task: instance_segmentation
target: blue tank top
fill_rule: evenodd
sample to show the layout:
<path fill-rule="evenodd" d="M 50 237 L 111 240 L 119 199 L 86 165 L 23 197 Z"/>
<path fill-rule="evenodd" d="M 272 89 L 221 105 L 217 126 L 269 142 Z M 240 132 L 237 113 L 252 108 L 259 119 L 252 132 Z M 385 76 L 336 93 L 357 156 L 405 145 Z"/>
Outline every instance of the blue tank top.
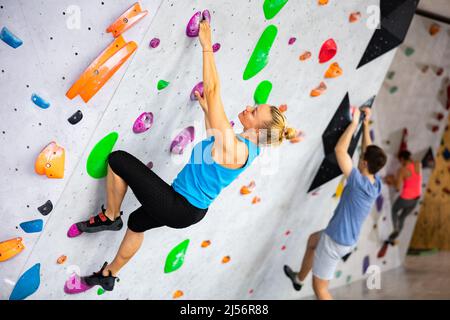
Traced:
<path fill-rule="evenodd" d="M 209 206 L 220 193 L 222 189 L 229 185 L 241 173 L 247 168 L 260 153 L 260 148 L 255 144 L 249 140 L 237 135 L 237 138 L 245 143 L 248 149 L 248 157 L 244 166 L 237 169 L 233 169 L 227 168 L 215 162 L 211 152 L 215 138 L 212 136 L 200 142 L 193 148 L 189 161 L 178 175 L 172 184 L 173 189 L 184 197 L 194 206 L 201 209 L 207 209 Z"/>

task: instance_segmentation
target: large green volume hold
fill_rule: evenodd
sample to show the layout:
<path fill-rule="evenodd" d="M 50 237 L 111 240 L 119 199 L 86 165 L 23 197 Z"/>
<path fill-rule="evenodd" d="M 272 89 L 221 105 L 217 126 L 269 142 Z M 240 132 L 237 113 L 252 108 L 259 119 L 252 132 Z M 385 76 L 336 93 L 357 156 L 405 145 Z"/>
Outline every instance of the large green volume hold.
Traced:
<path fill-rule="evenodd" d="M 175 271 L 180 268 L 183 264 L 184 263 L 184 259 L 190 240 L 186 239 L 171 250 L 166 259 L 164 270 L 165 273 L 169 273 Z"/>
<path fill-rule="evenodd" d="M 99 179 L 105 177 L 107 174 L 107 159 L 113 148 L 118 138 L 118 132 L 111 132 L 96 144 L 89 155 L 87 162 L 86 168 L 88 173 L 91 177 Z"/>
<path fill-rule="evenodd" d="M 243 75 L 243 79 L 247 80 L 251 78 L 261 71 L 268 63 L 268 57 L 270 50 L 277 35 L 278 30 L 276 26 L 270 25 L 265 29 L 260 38 L 250 58 L 246 68 Z"/>
<path fill-rule="evenodd" d="M 272 89 L 272 84 L 270 81 L 266 80 L 260 83 L 257 87 L 254 94 L 254 100 L 255 104 L 263 104 L 267 103 L 270 94 Z"/>
<path fill-rule="evenodd" d="M 288 1 L 289 0 L 265 0 L 263 6 L 264 14 L 266 19 L 269 20 L 273 18 L 285 5 Z"/>

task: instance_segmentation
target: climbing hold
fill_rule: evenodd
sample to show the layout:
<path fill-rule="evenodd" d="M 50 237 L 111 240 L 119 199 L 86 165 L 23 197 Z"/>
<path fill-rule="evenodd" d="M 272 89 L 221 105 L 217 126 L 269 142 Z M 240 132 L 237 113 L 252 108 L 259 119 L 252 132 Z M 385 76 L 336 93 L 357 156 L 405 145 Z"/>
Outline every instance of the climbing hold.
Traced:
<path fill-rule="evenodd" d="M 231 257 L 230 256 L 226 256 L 222 258 L 222 263 L 224 264 L 228 263 L 231 259 Z"/>
<path fill-rule="evenodd" d="M 249 292 L 249 294 L 253 294 L 254 290 L 252 289 L 250 289 Z"/>
<path fill-rule="evenodd" d="M 279 111 L 283 113 L 287 111 L 288 107 L 287 104 L 283 104 L 278 107 Z"/>
<path fill-rule="evenodd" d="M 341 259 L 345 262 L 347 261 L 350 256 L 351 256 L 352 252 L 349 252 L 349 253 L 342 257 Z"/>
<path fill-rule="evenodd" d="M 230 124 L 233 128 L 235 124 L 234 121 L 230 121 Z"/>
<path fill-rule="evenodd" d="M 429 70 L 429 65 L 424 65 L 421 70 L 424 74 L 425 73 Z"/>
<path fill-rule="evenodd" d="M 202 18 L 202 13 L 199 11 L 192 16 L 187 25 L 186 30 L 186 35 L 189 37 L 196 37 L 199 35 L 200 23 L 200 22 Z"/>
<path fill-rule="evenodd" d="M 35 165 L 35 171 L 37 174 L 44 175 L 44 174 L 49 178 L 63 178 L 64 176 L 65 155 L 65 151 L 63 147 L 59 146 L 56 142 L 52 141 L 43 149 L 41 151 L 36 160 Z"/>
<path fill-rule="evenodd" d="M 343 73 L 343 71 L 337 62 L 336 62 L 332 64 L 331 64 L 325 74 L 325 78 L 335 78 L 341 76 Z"/>
<path fill-rule="evenodd" d="M 153 38 L 150 42 L 150 47 L 152 48 L 156 48 L 158 47 L 160 43 L 160 39 L 156 38 Z"/>
<path fill-rule="evenodd" d="M 398 87 L 396 86 L 394 86 L 390 88 L 389 91 L 392 95 L 393 94 L 397 92 L 398 91 Z"/>
<path fill-rule="evenodd" d="M 142 133 L 150 129 L 153 123 L 153 114 L 150 112 L 143 112 L 135 121 L 133 125 L 133 132 L 136 133 Z"/>
<path fill-rule="evenodd" d="M 435 133 L 439 130 L 439 126 L 435 125 L 431 127 L 431 131 L 434 133 Z"/>
<path fill-rule="evenodd" d="M 17 237 L 15 238 L 0 242 L 0 262 L 2 262 L 10 259 L 19 254 L 25 247 L 22 242 L 22 238 L 21 237 Z"/>
<path fill-rule="evenodd" d="M 53 209 L 53 205 L 51 201 L 49 200 L 47 200 L 46 203 L 39 207 L 38 206 L 38 211 L 43 215 L 45 216 L 49 214 L 52 210 Z"/>
<path fill-rule="evenodd" d="M 194 140 L 195 136 L 195 127 L 194 129 L 193 125 L 182 130 L 172 141 L 172 142 L 170 146 L 170 152 L 174 153 L 175 154 L 182 154 L 186 146 Z"/>
<path fill-rule="evenodd" d="M 434 36 L 440 32 L 441 28 L 442 27 L 438 24 L 434 23 L 430 26 L 429 31 L 430 35 L 433 36 Z"/>
<path fill-rule="evenodd" d="M 202 17 L 204 21 L 207 21 L 210 25 L 211 21 L 211 16 L 209 11 L 208 10 L 204 10 L 202 13 Z"/>
<path fill-rule="evenodd" d="M 290 143 L 294 143 L 292 144 L 298 143 L 304 140 L 305 135 L 303 134 L 305 133 L 299 130 L 297 130 L 296 135 L 294 138 L 290 139 Z"/>
<path fill-rule="evenodd" d="M 268 64 L 269 60 L 269 53 L 278 32 L 278 28 L 274 25 L 270 25 L 265 29 L 257 43 L 244 72 L 243 76 L 243 80 L 248 80 L 257 74 Z"/>
<path fill-rule="evenodd" d="M 255 196 L 252 200 L 252 204 L 256 204 L 260 202 L 261 202 L 261 198 L 260 198 L 257 196 Z"/>
<path fill-rule="evenodd" d="M 213 44 L 212 48 L 214 53 L 220 50 L 221 46 L 219 43 L 214 43 L 216 44 Z"/>
<path fill-rule="evenodd" d="M 382 258 L 386 255 L 388 247 L 389 247 L 389 242 L 385 241 L 382 246 L 380 250 L 379 250 L 377 254 L 377 258 Z"/>
<path fill-rule="evenodd" d="M 153 167 L 153 162 L 151 161 L 149 162 L 148 162 L 146 166 L 150 169 L 154 168 Z"/>
<path fill-rule="evenodd" d="M 336 270 L 335 277 L 335 278 L 339 278 L 342 274 L 342 271 L 338 270 L 337 272 Z"/>
<path fill-rule="evenodd" d="M 288 230 L 285 232 L 285 236 L 288 236 L 291 232 L 292 231 Z"/>
<path fill-rule="evenodd" d="M 206 240 L 202 242 L 201 246 L 202 248 L 206 248 L 206 247 L 210 246 L 211 242 L 210 240 Z"/>
<path fill-rule="evenodd" d="M 323 82 L 321 82 L 319 86 L 311 91 L 310 96 L 312 97 L 316 97 L 321 95 L 326 91 L 327 87 L 325 83 Z"/>
<path fill-rule="evenodd" d="M 8 300 L 22 300 L 34 293 L 39 288 L 40 282 L 40 263 L 37 263 L 26 271 L 27 272 L 23 273 L 17 282 Z"/>
<path fill-rule="evenodd" d="M 285 251 L 286 247 L 284 244 L 281 248 L 282 251 Z"/>
<path fill-rule="evenodd" d="M 393 79 L 395 75 L 395 71 L 389 71 L 387 75 L 387 77 L 390 81 L 391 80 Z"/>
<path fill-rule="evenodd" d="M 327 5 L 329 1 L 330 0 L 318 0 L 318 4 L 321 6 Z"/>
<path fill-rule="evenodd" d="M 97 296 L 98 294 L 99 296 L 104 294 L 105 292 L 106 291 L 102 288 L 98 288 L 97 292 Z"/>
<path fill-rule="evenodd" d="M 339 198 L 340 198 L 344 189 L 344 187 L 345 177 L 343 177 L 338 184 L 338 185 L 335 192 L 334 197 Z"/>
<path fill-rule="evenodd" d="M 441 76 L 443 74 L 444 70 L 444 68 L 440 67 L 436 70 L 436 75 L 439 76 Z"/>
<path fill-rule="evenodd" d="M 263 104 L 267 103 L 267 101 L 271 92 L 272 88 L 272 84 L 270 81 L 266 80 L 259 83 L 254 93 L 254 100 L 255 104 Z"/>
<path fill-rule="evenodd" d="M 410 56 L 414 54 L 415 50 L 411 47 L 406 47 L 404 52 L 406 56 Z"/>
<path fill-rule="evenodd" d="M 125 12 L 114 22 L 107 28 L 106 33 L 112 33 L 115 38 L 119 36 L 124 32 L 129 29 L 148 14 L 148 10 L 142 11 L 140 4 L 137 2 Z"/>
<path fill-rule="evenodd" d="M 241 187 L 240 192 L 243 195 L 250 194 L 254 189 L 256 185 L 255 186 L 255 181 L 251 181 L 249 185 Z"/>
<path fill-rule="evenodd" d="M 13 34 L 8 28 L 4 27 L 3 27 L 0 33 L 0 39 L 13 48 L 17 48 L 23 44 L 23 41 Z"/>
<path fill-rule="evenodd" d="M 93 61 L 66 93 L 66 95 L 70 100 L 79 95 L 86 104 L 104 85 L 137 49 L 137 44 L 133 41 L 126 43 L 123 37 L 119 36 Z"/>
<path fill-rule="evenodd" d="M 64 264 L 67 259 L 67 256 L 65 255 L 61 255 L 57 260 L 57 264 Z"/>
<path fill-rule="evenodd" d="M 37 220 L 33 220 L 21 223 L 20 226 L 26 233 L 36 233 L 42 231 L 43 225 L 43 220 L 41 219 L 35 219 Z"/>
<path fill-rule="evenodd" d="M 183 291 L 179 290 L 178 290 L 176 291 L 175 291 L 173 295 L 173 299 L 176 299 L 182 297 L 184 295 Z"/>
<path fill-rule="evenodd" d="M 370 265 L 370 258 L 367 254 L 367 256 L 365 256 L 363 260 L 362 272 L 363 276 L 365 274 L 367 270 Z"/>
<path fill-rule="evenodd" d="M 276 16 L 279 12 L 286 4 L 289 0 L 265 0 L 263 5 L 263 9 L 264 13 L 266 19 L 269 20 Z"/>
<path fill-rule="evenodd" d="M 295 37 L 291 37 L 288 42 L 289 45 L 291 45 L 295 43 L 296 42 L 296 38 Z"/>
<path fill-rule="evenodd" d="M 332 39 L 328 39 L 322 46 L 319 55 L 319 62 L 322 63 L 328 62 L 330 60 L 336 55 L 337 51 L 337 46 L 336 42 Z"/>
<path fill-rule="evenodd" d="M 93 287 L 89 285 L 84 282 L 84 281 L 81 277 L 74 273 L 69 278 L 65 283 L 64 288 L 64 292 L 67 294 L 75 294 L 84 292 L 92 288 Z"/>
<path fill-rule="evenodd" d="M 81 111 L 79 109 L 78 111 L 74 113 L 71 117 L 67 119 L 70 124 L 74 125 L 81 121 L 83 117 L 83 115 Z"/>
<path fill-rule="evenodd" d="M 99 141 L 94 147 L 91 151 L 88 157 L 86 165 L 86 169 L 89 175 L 93 178 L 99 179 L 105 177 L 107 174 L 107 161 L 108 157 L 112 150 L 119 136 L 117 132 L 112 132 L 106 136 Z"/>
<path fill-rule="evenodd" d="M 198 100 L 196 96 L 195 95 L 195 91 L 197 91 L 199 92 L 201 97 L 203 98 L 204 89 L 203 84 L 203 82 L 199 82 L 199 83 L 195 85 L 191 92 L 190 96 L 190 100 L 193 101 Z"/>
<path fill-rule="evenodd" d="M 444 116 L 444 114 L 442 113 L 437 113 L 436 115 L 436 119 L 439 121 L 443 120 Z"/>
<path fill-rule="evenodd" d="M 349 18 L 349 22 L 352 23 L 357 22 L 361 17 L 361 13 L 359 12 L 354 12 L 350 14 Z"/>
<path fill-rule="evenodd" d="M 445 160 L 445 161 L 449 161 L 450 159 L 450 150 L 447 148 L 445 148 L 442 154 Z"/>
<path fill-rule="evenodd" d="M 308 59 L 312 56 L 311 52 L 307 51 L 304 52 L 304 53 L 299 56 L 299 60 L 302 61 L 304 61 Z"/>
<path fill-rule="evenodd" d="M 44 99 L 38 95 L 34 93 L 33 93 L 31 97 L 31 99 L 35 105 L 36 105 L 43 109 L 46 109 L 50 107 L 50 103 L 48 102 Z"/>
<path fill-rule="evenodd" d="M 346 283 L 350 283 L 352 278 L 351 275 L 348 275 L 346 279 Z"/>
<path fill-rule="evenodd" d="M 190 240 L 186 239 L 171 250 L 166 259 L 164 270 L 165 273 L 169 273 L 177 270 L 183 265 L 185 256 Z"/>
<path fill-rule="evenodd" d="M 160 90 L 164 89 L 165 88 L 169 85 L 170 82 L 163 80 L 159 80 L 157 85 L 157 89 Z"/>
<path fill-rule="evenodd" d="M 378 212 L 381 212 L 383 207 L 384 199 L 383 195 L 380 194 L 377 198 L 376 201 L 376 207 Z"/>

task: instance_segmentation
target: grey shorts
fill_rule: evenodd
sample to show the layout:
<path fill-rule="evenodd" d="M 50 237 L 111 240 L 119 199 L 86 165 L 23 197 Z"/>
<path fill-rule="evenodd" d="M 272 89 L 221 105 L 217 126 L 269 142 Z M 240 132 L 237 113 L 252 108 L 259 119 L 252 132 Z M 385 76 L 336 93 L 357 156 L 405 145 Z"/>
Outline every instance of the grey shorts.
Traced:
<path fill-rule="evenodd" d="M 337 243 L 333 240 L 322 230 L 319 242 L 315 250 L 313 264 L 313 270 L 312 268 L 313 275 L 320 279 L 325 280 L 330 280 L 334 278 L 335 271 L 339 262 L 340 262 L 341 258 L 351 252 L 354 246 L 344 246 Z"/>

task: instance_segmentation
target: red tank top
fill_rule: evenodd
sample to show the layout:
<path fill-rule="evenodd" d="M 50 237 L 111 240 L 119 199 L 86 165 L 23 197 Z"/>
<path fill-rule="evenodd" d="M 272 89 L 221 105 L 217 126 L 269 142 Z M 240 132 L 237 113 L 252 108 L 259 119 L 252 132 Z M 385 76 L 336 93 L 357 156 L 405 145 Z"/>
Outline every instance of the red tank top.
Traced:
<path fill-rule="evenodd" d="M 411 175 L 403 181 L 403 187 L 401 195 L 401 198 L 409 200 L 418 198 L 421 194 L 422 177 L 421 174 L 416 172 L 415 169 L 415 164 L 416 163 L 412 162 L 411 163 L 407 165 L 407 169 L 410 171 Z"/>

